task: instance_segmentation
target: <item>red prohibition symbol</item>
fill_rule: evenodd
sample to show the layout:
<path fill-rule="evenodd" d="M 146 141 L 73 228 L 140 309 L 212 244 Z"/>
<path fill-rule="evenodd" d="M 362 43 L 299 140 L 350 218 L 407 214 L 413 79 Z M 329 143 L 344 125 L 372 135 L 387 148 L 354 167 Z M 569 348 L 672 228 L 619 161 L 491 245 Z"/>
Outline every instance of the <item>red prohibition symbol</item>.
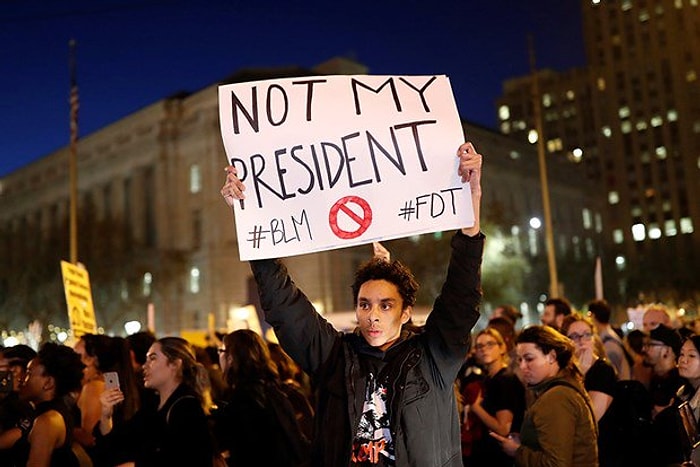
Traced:
<path fill-rule="evenodd" d="M 337 201 L 331 208 L 329 214 L 329 224 L 334 234 L 341 239 L 353 239 L 358 237 L 364 233 L 369 227 L 372 221 L 372 211 L 367 201 L 362 198 L 355 196 L 346 196 Z M 338 222 L 338 217 L 341 210 L 349 219 L 351 224 L 357 224 L 357 228 L 353 230 L 345 230 L 339 227 Z M 362 216 L 349 207 L 348 204 L 354 204 L 362 209 Z"/>

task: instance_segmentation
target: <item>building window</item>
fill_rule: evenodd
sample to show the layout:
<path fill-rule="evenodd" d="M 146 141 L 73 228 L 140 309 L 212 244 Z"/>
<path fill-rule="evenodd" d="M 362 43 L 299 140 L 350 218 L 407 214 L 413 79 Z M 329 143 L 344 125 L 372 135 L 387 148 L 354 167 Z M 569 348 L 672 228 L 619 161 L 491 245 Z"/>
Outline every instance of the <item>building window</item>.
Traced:
<path fill-rule="evenodd" d="M 682 234 L 692 234 L 694 231 L 692 220 L 690 217 L 685 217 L 680 219 L 680 230 Z"/>
<path fill-rule="evenodd" d="M 677 111 L 673 109 L 672 109 L 667 112 L 667 120 L 670 121 L 677 121 L 678 117 Z"/>
<path fill-rule="evenodd" d="M 537 256 L 538 252 L 537 236 L 537 232 L 535 229 L 531 228 L 529 229 L 528 230 L 528 238 L 529 248 L 531 256 Z"/>
<path fill-rule="evenodd" d="M 552 99 L 550 94 L 544 94 L 542 97 L 542 105 L 546 108 L 551 106 L 552 104 Z"/>
<path fill-rule="evenodd" d="M 592 218 L 591 211 L 587 208 L 583 208 L 582 213 L 582 217 L 583 225 L 584 229 L 588 230 L 591 229 L 592 225 Z"/>
<path fill-rule="evenodd" d="M 667 151 L 665 147 L 666 146 L 660 146 L 656 148 L 655 152 L 659 160 L 663 160 L 667 158 Z"/>
<path fill-rule="evenodd" d="M 620 255 L 618 255 L 615 259 L 616 266 L 619 272 L 625 269 L 626 261 L 624 256 Z"/>
<path fill-rule="evenodd" d="M 622 244 L 624 240 L 624 237 L 622 229 L 614 229 L 613 232 L 613 240 L 615 244 Z"/>
<path fill-rule="evenodd" d="M 639 224 L 635 224 L 631 227 L 633 239 L 636 241 L 643 241 L 646 237 L 646 230 L 644 224 L 638 223 Z"/>
<path fill-rule="evenodd" d="M 631 132 L 632 127 L 631 122 L 627 121 L 623 121 L 621 124 L 621 129 L 622 133 L 627 134 Z"/>
<path fill-rule="evenodd" d="M 630 115 L 630 110 L 628 106 L 624 106 L 619 108 L 618 112 L 620 119 L 628 118 Z"/>
<path fill-rule="evenodd" d="M 501 121 L 509 120 L 510 118 L 510 110 L 508 106 L 506 105 L 501 105 L 498 110 L 499 117 Z"/>
<path fill-rule="evenodd" d="M 152 275 L 150 272 L 146 272 L 143 277 L 142 290 L 143 296 L 147 297 L 151 295 Z"/>
<path fill-rule="evenodd" d="M 661 116 L 657 115 L 655 116 L 653 116 L 651 120 L 651 125 L 654 127 L 658 127 L 662 125 L 663 123 L 663 119 Z"/>
<path fill-rule="evenodd" d="M 608 126 L 603 126 L 601 132 L 602 130 L 602 134 L 607 138 L 610 138 L 612 135 L 612 131 L 610 127 Z"/>
<path fill-rule="evenodd" d="M 652 223 L 649 225 L 648 234 L 649 238 L 653 240 L 661 238 L 662 233 L 660 228 L 657 223 Z"/>
<path fill-rule="evenodd" d="M 664 222 L 664 232 L 665 236 L 669 237 L 674 236 L 677 234 L 677 230 L 675 220 L 673 219 L 669 219 Z"/>
<path fill-rule="evenodd" d="M 201 167 L 197 164 L 192 164 L 190 167 L 190 175 L 189 179 L 190 193 L 195 194 L 200 192 L 202 188 L 201 171 Z"/>
<path fill-rule="evenodd" d="M 610 191 L 608 194 L 608 201 L 610 205 L 615 205 L 619 203 L 619 195 L 617 191 Z"/>
<path fill-rule="evenodd" d="M 200 271 L 198 267 L 193 267 L 190 269 L 189 280 L 189 289 L 192 294 L 197 294 L 200 290 Z"/>

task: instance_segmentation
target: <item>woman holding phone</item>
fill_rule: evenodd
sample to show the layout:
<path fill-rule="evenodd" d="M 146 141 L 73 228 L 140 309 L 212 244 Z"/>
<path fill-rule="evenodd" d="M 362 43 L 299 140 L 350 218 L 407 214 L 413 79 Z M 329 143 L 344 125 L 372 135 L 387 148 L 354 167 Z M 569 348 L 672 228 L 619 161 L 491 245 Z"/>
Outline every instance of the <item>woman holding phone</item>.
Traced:
<path fill-rule="evenodd" d="M 102 407 L 99 429 L 98 445 L 113 459 L 123 463 L 132 461 L 136 467 L 176 465 L 212 465 L 212 448 L 204 402 L 208 384 L 206 369 L 196 361 L 194 352 L 187 341 L 178 337 L 166 337 L 158 340 L 150 347 L 144 367 L 144 385 L 158 392 L 159 402 L 157 407 L 143 407 L 132 418 L 119 426 L 113 426 L 112 416 L 115 407 L 125 399 L 120 389 L 106 389 L 100 398 Z"/>

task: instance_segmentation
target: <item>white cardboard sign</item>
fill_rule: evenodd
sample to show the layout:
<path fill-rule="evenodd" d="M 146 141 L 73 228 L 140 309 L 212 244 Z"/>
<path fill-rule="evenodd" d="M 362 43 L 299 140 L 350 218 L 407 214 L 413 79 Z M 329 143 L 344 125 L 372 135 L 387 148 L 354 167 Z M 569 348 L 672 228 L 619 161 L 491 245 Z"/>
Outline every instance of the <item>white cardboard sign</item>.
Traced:
<path fill-rule="evenodd" d="M 457 174 L 457 149 L 464 139 L 463 132 L 449 81 L 446 76 L 390 76 L 345 75 L 290 78 L 224 85 L 219 87 L 220 125 L 228 162 L 235 167 L 246 188 L 244 201 L 233 205 L 241 260 L 283 257 L 469 226 L 474 222 L 469 185 L 462 183 Z"/>

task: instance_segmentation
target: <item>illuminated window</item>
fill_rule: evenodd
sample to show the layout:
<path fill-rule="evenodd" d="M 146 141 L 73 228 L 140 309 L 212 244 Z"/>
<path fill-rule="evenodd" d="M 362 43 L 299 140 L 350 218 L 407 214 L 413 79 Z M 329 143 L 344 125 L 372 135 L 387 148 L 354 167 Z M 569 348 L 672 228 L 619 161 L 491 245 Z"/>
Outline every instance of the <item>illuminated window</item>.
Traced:
<path fill-rule="evenodd" d="M 630 115 L 630 110 L 628 106 L 624 106 L 620 108 L 619 108 L 618 112 L 619 116 L 621 119 L 628 118 Z"/>
<path fill-rule="evenodd" d="M 587 238 L 586 237 L 585 242 L 586 253 L 589 259 L 593 259 L 595 256 L 595 246 L 592 238 Z"/>
<path fill-rule="evenodd" d="M 610 205 L 615 205 L 619 203 L 619 196 L 618 192 L 614 191 L 610 191 L 608 194 L 608 201 Z"/>
<path fill-rule="evenodd" d="M 542 97 L 542 103 L 544 107 L 550 107 L 552 104 L 552 99 L 550 94 L 544 94 Z"/>
<path fill-rule="evenodd" d="M 667 112 L 667 120 L 670 121 L 677 121 L 678 115 L 676 110 L 672 109 Z"/>
<path fill-rule="evenodd" d="M 532 129 L 531 129 L 528 134 L 528 140 L 531 144 L 535 144 L 538 140 L 538 134 L 536 130 Z"/>
<path fill-rule="evenodd" d="M 508 106 L 506 105 L 501 105 L 498 110 L 499 118 L 504 121 L 510 119 L 510 111 Z"/>
<path fill-rule="evenodd" d="M 190 167 L 190 193 L 198 193 L 202 190 L 201 170 L 198 164 L 192 164 Z"/>
<path fill-rule="evenodd" d="M 530 254 L 535 257 L 538 253 L 537 235 L 536 230 L 532 228 L 528 230 L 528 239 Z"/>
<path fill-rule="evenodd" d="M 691 218 L 689 217 L 685 217 L 680 219 L 680 230 L 682 234 L 690 234 L 694 232 L 693 223 Z"/>
<path fill-rule="evenodd" d="M 689 70 L 686 74 L 686 81 L 688 82 L 692 82 L 696 81 L 697 77 L 695 70 Z"/>
<path fill-rule="evenodd" d="M 509 134 L 510 132 L 510 122 L 502 122 L 501 125 L 501 132 L 505 134 Z"/>
<path fill-rule="evenodd" d="M 200 270 L 196 267 L 192 267 L 190 270 L 189 285 L 189 289 L 192 294 L 197 294 L 200 290 Z"/>
<path fill-rule="evenodd" d="M 651 157 L 648 151 L 645 151 L 640 154 L 640 160 L 643 164 L 647 164 L 651 162 Z"/>
<path fill-rule="evenodd" d="M 631 216 L 634 217 L 641 217 L 642 213 L 642 209 L 640 206 L 636 205 L 632 207 L 631 212 Z"/>
<path fill-rule="evenodd" d="M 603 229 L 602 217 L 600 213 L 595 213 L 594 219 L 596 232 L 601 233 Z"/>
<path fill-rule="evenodd" d="M 635 241 L 643 241 L 646 237 L 646 230 L 644 224 L 638 223 L 639 224 L 634 224 L 631 229 L 633 238 Z"/>
<path fill-rule="evenodd" d="M 590 210 L 587 208 L 583 208 L 582 213 L 583 228 L 587 230 L 592 228 L 592 218 Z"/>
<path fill-rule="evenodd" d="M 625 269 L 626 261 L 624 256 L 618 255 L 615 259 L 616 266 L 619 271 L 621 271 Z"/>
<path fill-rule="evenodd" d="M 642 131 L 647 129 L 647 122 L 642 120 L 636 123 L 636 127 L 637 131 Z"/>
<path fill-rule="evenodd" d="M 615 244 L 622 244 L 624 240 L 624 237 L 622 229 L 614 229 L 613 232 L 613 240 Z"/>
<path fill-rule="evenodd" d="M 657 156 L 657 158 L 661 160 L 666 159 L 667 155 L 667 151 L 665 147 L 666 146 L 660 146 L 656 148 L 655 152 Z"/>
<path fill-rule="evenodd" d="M 645 22 L 649 20 L 650 18 L 649 12 L 645 10 L 641 10 L 639 14 L 639 21 L 641 22 Z"/>
<path fill-rule="evenodd" d="M 547 148 L 550 153 L 551 153 L 562 150 L 562 142 L 561 138 L 557 138 L 552 140 L 547 141 Z"/>
<path fill-rule="evenodd" d="M 621 7 L 621 8 L 623 11 L 627 11 L 632 9 L 632 1 L 630 0 L 623 0 Z"/>
<path fill-rule="evenodd" d="M 658 127 L 662 125 L 663 124 L 663 120 L 661 116 L 655 115 L 657 116 L 652 117 L 651 121 L 651 125 L 654 127 Z"/>
<path fill-rule="evenodd" d="M 606 89 L 606 82 L 604 78 L 600 77 L 597 80 L 597 84 L 598 90 L 603 91 Z"/>
<path fill-rule="evenodd" d="M 152 275 L 150 272 L 146 272 L 143 277 L 142 290 L 143 296 L 147 296 L 146 297 L 151 295 Z"/>
<path fill-rule="evenodd" d="M 612 131 L 610 127 L 609 126 L 605 126 L 603 127 L 602 128 L 602 133 L 606 138 L 610 138 L 612 134 Z"/>
<path fill-rule="evenodd" d="M 695 121 L 693 125 L 693 132 L 696 133 L 700 133 L 700 121 Z"/>
<path fill-rule="evenodd" d="M 660 238 L 662 233 L 660 228 L 657 223 L 652 223 L 649 225 L 648 234 L 649 238 L 653 240 L 654 239 L 658 239 Z"/>
<path fill-rule="evenodd" d="M 670 201 L 666 200 L 665 199 L 662 203 L 662 208 L 664 212 L 670 212 L 672 208 L 671 203 Z"/>
<path fill-rule="evenodd" d="M 511 151 L 510 152 L 510 158 L 514 160 L 516 160 L 520 158 L 520 153 L 517 151 L 513 151 L 515 150 Z"/>
<path fill-rule="evenodd" d="M 632 127 L 631 122 L 627 121 L 623 121 L 621 124 L 621 129 L 622 133 L 626 134 L 631 132 Z"/>
<path fill-rule="evenodd" d="M 575 96 L 575 94 L 573 90 L 570 90 L 566 91 L 566 98 L 569 100 L 574 100 Z"/>
<path fill-rule="evenodd" d="M 675 220 L 671 219 L 670 220 L 666 220 L 664 223 L 664 230 L 665 236 L 669 237 L 674 236 L 677 234 L 677 230 Z"/>

